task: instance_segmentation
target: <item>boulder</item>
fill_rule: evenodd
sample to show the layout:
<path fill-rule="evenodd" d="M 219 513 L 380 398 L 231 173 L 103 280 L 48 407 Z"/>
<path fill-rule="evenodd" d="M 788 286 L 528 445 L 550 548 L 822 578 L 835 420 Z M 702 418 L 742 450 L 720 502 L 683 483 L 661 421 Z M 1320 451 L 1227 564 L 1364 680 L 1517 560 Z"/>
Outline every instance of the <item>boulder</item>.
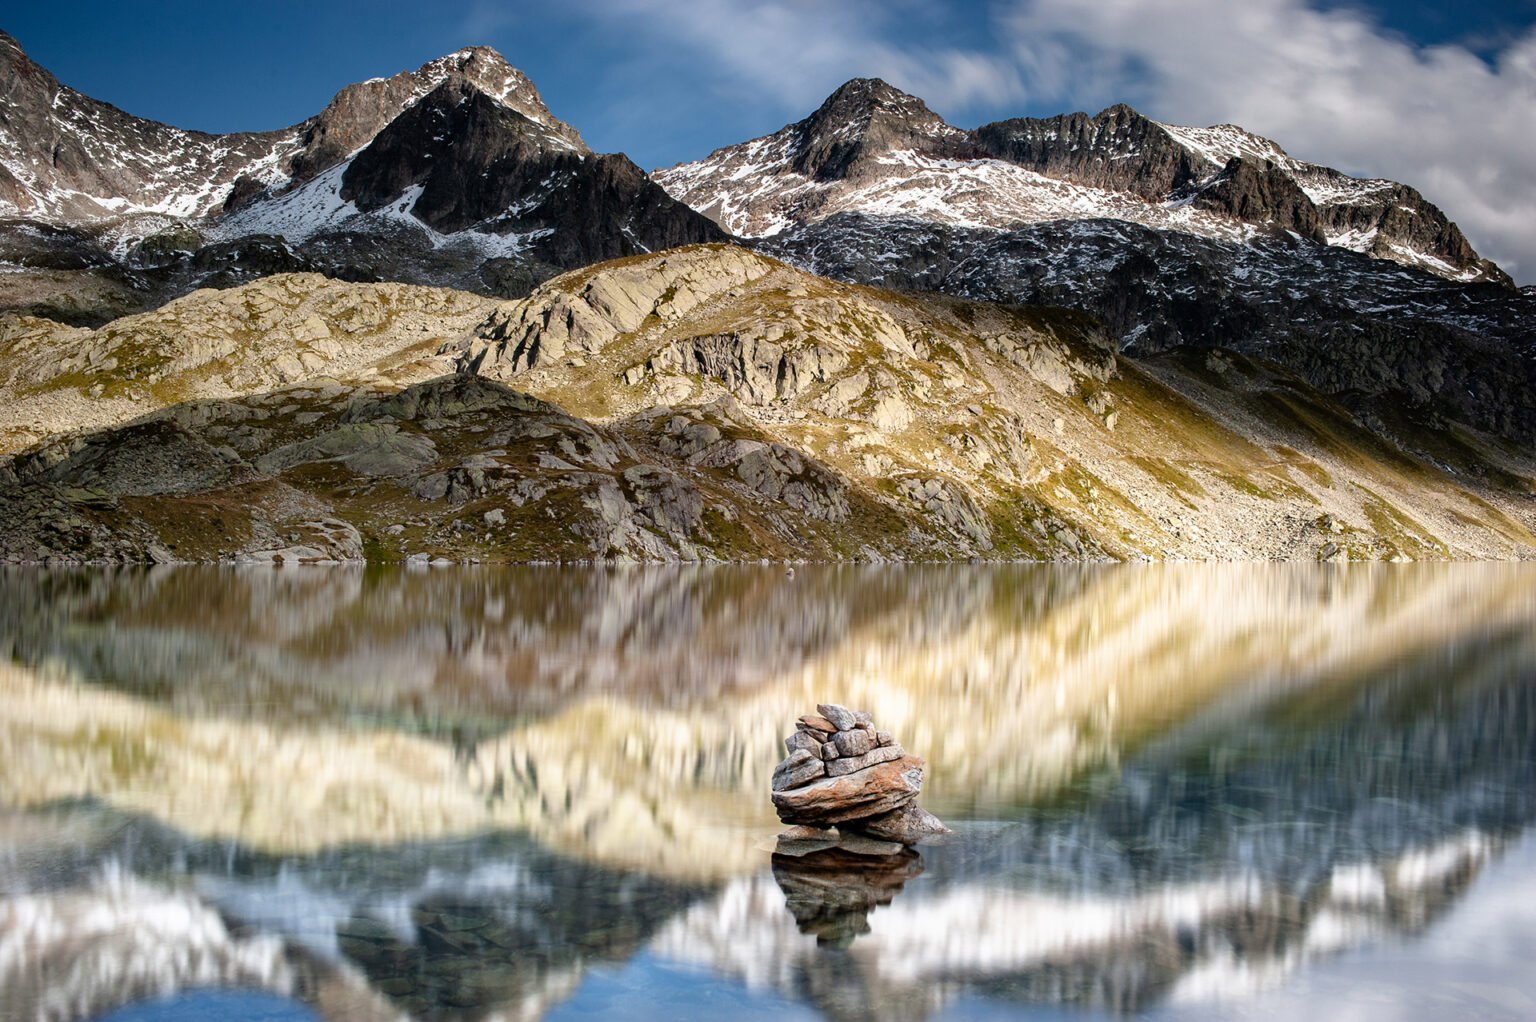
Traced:
<path fill-rule="evenodd" d="M 789 753 L 802 749 L 812 753 L 818 758 L 824 758 L 822 751 L 823 743 L 807 732 L 797 730 L 783 741 Z"/>
<path fill-rule="evenodd" d="M 849 757 L 860 757 L 872 750 L 877 744 L 874 733 L 868 730 L 857 729 L 850 731 L 839 732 L 833 736 L 832 742 L 835 746 L 840 756 Z"/>
<path fill-rule="evenodd" d="M 926 838 L 953 832 L 937 818 L 914 802 L 910 802 L 900 808 L 882 816 L 864 819 L 854 824 L 858 834 L 877 839 L 908 845 L 916 844 Z"/>
<path fill-rule="evenodd" d="M 798 718 L 797 727 L 804 729 L 818 731 L 828 735 L 837 731 L 837 727 L 822 715 L 805 715 Z"/>
<path fill-rule="evenodd" d="M 840 758 L 827 764 L 826 771 L 829 776 L 840 776 L 859 772 L 882 763 L 898 760 L 906 756 L 904 751 L 898 744 L 892 746 L 872 749 L 863 755 L 852 758 Z"/>

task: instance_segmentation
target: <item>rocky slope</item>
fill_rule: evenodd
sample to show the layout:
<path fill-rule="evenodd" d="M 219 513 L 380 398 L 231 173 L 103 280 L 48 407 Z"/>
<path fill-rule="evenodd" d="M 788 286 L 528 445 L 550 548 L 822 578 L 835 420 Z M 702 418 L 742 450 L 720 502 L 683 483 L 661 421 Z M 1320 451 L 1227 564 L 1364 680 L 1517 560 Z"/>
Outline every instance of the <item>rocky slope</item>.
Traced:
<path fill-rule="evenodd" d="M 1126 359 L 1096 322 L 1073 312 L 910 297 L 822 280 L 737 247 L 700 246 L 602 264 L 553 279 L 525 300 L 498 305 L 439 292 L 346 285 L 311 277 L 277 278 L 230 292 L 196 294 L 158 314 L 86 334 L 32 320 L 16 324 L 0 365 L 10 366 L 8 433 L 19 440 L 70 425 L 37 417 L 100 393 L 128 398 L 94 413 L 124 424 L 48 437 L 0 461 L 0 554 L 9 559 L 588 559 L 810 559 L 1528 557 L 1535 546 L 1529 456 L 1464 428 L 1419 432 L 1436 462 L 1409 455 L 1363 429 L 1348 413 L 1278 367 L 1223 350 Z M 206 319 L 214 336 L 191 340 Z"/>
<path fill-rule="evenodd" d="M 1274 143 L 1231 126 L 1185 128 L 1157 123 L 1124 106 L 1044 120 L 1016 119 L 965 132 L 947 125 L 916 99 L 875 80 L 856 80 L 839 89 L 818 111 L 770 136 L 719 150 L 705 160 L 657 172 L 656 178 L 677 196 L 774 255 L 838 279 L 994 301 L 1067 305 L 1101 318 L 1127 351 L 1148 355 L 1181 346 L 1229 347 L 1279 361 L 1401 441 L 1413 432 L 1397 419 L 1452 419 L 1528 444 L 1536 435 L 1536 304 L 1494 265 L 1480 258 L 1443 214 L 1406 185 L 1358 179 L 1290 157 Z"/>
<path fill-rule="evenodd" d="M 90 322 L 156 304 L 198 286 L 224 286 L 275 272 L 317 270 L 348 278 L 458 284 L 487 292 L 524 293 L 535 280 L 596 259 L 722 237 L 717 227 L 671 199 L 623 156 L 593 154 L 575 130 L 552 116 L 530 81 L 494 51 L 480 46 L 459 51 L 408 72 L 347 87 L 313 118 L 280 131 L 210 135 L 143 120 L 69 89 L 28 58 L 14 39 L 0 32 L 0 77 L 8 100 L 0 115 L 0 215 L 8 233 L 23 234 L 0 251 L 12 270 L 0 286 L 0 305 Z"/>
<path fill-rule="evenodd" d="M 1347 405 L 1374 429 L 1409 445 L 1420 428 L 1455 421 L 1498 434 L 1528 449 L 1536 435 L 1536 297 L 1490 284 L 1463 285 L 1349 251 L 1280 237 L 1230 243 L 1111 219 L 1065 220 L 1002 231 L 846 214 L 771 239 L 763 248 L 813 272 L 905 290 L 938 291 L 979 300 L 1059 305 L 1082 310 L 1101 320 L 1128 354 L 1146 356 L 1188 348 L 1226 347 L 1283 363 L 1325 394 Z"/>
<path fill-rule="evenodd" d="M 258 393 L 310 380 L 344 377 L 409 383 L 443 373 L 450 363 L 435 354 L 444 343 L 460 338 L 488 315 L 497 302 L 467 292 L 392 284 L 348 284 L 309 274 L 277 276 L 228 291 L 202 290 L 147 313 L 121 318 L 97 330 L 69 327 L 50 320 L 24 316 L 0 316 L 0 386 L 11 400 L 0 416 L 0 452 L 11 452 L 60 432 L 113 426 L 177 402 Z"/>

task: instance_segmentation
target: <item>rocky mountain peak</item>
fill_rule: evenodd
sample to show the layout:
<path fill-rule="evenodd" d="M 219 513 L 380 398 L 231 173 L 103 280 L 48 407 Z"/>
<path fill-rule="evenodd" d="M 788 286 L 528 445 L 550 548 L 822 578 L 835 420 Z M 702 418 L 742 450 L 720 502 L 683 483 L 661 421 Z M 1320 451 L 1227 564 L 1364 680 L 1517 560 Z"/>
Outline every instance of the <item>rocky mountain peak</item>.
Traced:
<path fill-rule="evenodd" d="M 450 76 L 461 77 L 480 92 L 538 124 L 545 126 L 568 140 L 574 148 L 587 151 L 576 129 L 556 119 L 549 111 L 536 87 L 521 71 L 514 67 L 495 49 L 485 46 L 474 46 L 459 50 L 428 63 L 410 75 L 431 89 Z"/>
<path fill-rule="evenodd" d="M 8 95 L 18 79 L 37 78 L 57 85 L 56 81 L 51 74 L 31 60 L 14 37 L 0 29 L 0 73 L 3 73 Z"/>
<path fill-rule="evenodd" d="M 305 181 L 364 146 L 409 107 L 453 78 L 542 127 L 551 138 L 563 140 L 566 147 L 582 153 L 591 152 L 575 129 L 552 116 L 532 82 L 493 48 L 478 46 L 462 49 L 424 64 L 415 70 L 353 84 L 341 90 L 320 114 L 307 123 L 305 151 L 296 158 L 292 168 L 294 181 Z"/>
<path fill-rule="evenodd" d="M 988 155 L 1025 167 L 1038 173 L 1094 187 L 1128 192 L 1158 202 L 1171 192 L 1214 171 L 1197 156 L 1176 143 L 1163 126 L 1125 104 L 1115 104 L 1091 116 L 1081 111 L 1048 118 L 1015 118 L 983 125 L 973 133 L 977 143 Z"/>
<path fill-rule="evenodd" d="M 811 116 L 810 120 L 822 123 L 840 124 L 869 119 L 879 111 L 910 119 L 940 120 L 920 98 L 901 90 L 878 78 L 854 78 L 837 87 Z"/>
<path fill-rule="evenodd" d="M 793 170 L 820 180 L 843 179 L 855 171 L 863 158 L 902 149 L 939 153 L 964 144 L 965 133 L 947 124 L 920 99 L 902 91 L 877 78 L 857 78 L 839 87 L 808 117 L 792 126 L 797 141 Z"/>

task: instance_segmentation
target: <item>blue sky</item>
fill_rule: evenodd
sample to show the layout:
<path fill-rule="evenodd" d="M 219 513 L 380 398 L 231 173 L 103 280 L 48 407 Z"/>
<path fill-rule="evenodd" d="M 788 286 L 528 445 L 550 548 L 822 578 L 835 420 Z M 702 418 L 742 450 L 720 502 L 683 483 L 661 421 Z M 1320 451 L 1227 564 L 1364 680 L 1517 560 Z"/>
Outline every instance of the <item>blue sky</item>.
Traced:
<path fill-rule="evenodd" d="M 1460 222 L 1479 249 L 1512 267 L 1522 280 L 1536 275 L 1536 0 L 1461 5 L 1351 0 L 804 0 L 568 0 L 561 4 L 473 0 L 231 3 L 119 2 L 14 4 L 0 25 L 67 84 L 139 115 L 210 131 L 275 128 L 303 120 L 346 83 L 414 67 L 468 43 L 491 44 L 534 79 L 554 113 L 575 125 L 596 150 L 625 152 L 647 169 L 701 156 L 712 148 L 760 135 L 801 117 L 848 77 L 878 75 L 917 94 L 952 122 L 967 127 L 1002 117 L 1098 109 L 1120 100 L 1173 123 L 1238 123 L 1273 138 L 1295 156 L 1413 184 Z"/>

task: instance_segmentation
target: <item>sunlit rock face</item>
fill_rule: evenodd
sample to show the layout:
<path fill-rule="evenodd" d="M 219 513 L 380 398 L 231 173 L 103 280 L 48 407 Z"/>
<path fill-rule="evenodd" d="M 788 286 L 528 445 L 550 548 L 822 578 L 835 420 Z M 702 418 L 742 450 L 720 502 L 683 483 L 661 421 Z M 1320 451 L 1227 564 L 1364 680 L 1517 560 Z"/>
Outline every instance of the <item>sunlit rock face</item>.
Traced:
<path fill-rule="evenodd" d="M 1257 353 L 1180 350 L 1144 360 L 1121 357 L 1095 319 L 1046 304 L 1027 307 L 886 292 L 834 282 L 728 245 L 696 245 L 587 266 L 546 282 L 525 300 L 502 304 L 435 288 L 340 283 L 292 272 L 223 292 L 207 290 L 90 332 L 34 317 L 0 322 L 0 558 L 5 563 L 488 562 L 875 562 L 1215 559 L 1245 561 L 1528 559 L 1536 554 L 1529 452 L 1451 436 L 1421 408 L 1399 429 L 1351 413 Z M 1460 395 L 1493 415 L 1493 393 L 1524 403 L 1530 387 L 1463 388 L 1427 342 L 1392 354 L 1414 364 L 1415 387 L 1433 395 Z"/>

